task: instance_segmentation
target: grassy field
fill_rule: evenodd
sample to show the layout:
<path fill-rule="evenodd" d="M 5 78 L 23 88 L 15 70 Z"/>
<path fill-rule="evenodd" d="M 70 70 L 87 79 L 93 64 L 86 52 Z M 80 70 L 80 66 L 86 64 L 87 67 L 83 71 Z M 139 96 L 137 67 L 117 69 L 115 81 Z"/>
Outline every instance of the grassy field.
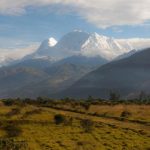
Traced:
<path fill-rule="evenodd" d="M 21 105 L 19 104 L 15 104 L 7 105 L 0 101 L 0 150 L 116 150 L 150 150 L 150 105 L 140 105 L 134 104 L 126 105 L 122 104 L 112 105 L 99 105 L 97 104 L 86 107 L 81 105 L 75 105 L 70 103 L 56 104 L 55 107 L 50 105 L 44 106 L 40 105 L 28 104 Z"/>

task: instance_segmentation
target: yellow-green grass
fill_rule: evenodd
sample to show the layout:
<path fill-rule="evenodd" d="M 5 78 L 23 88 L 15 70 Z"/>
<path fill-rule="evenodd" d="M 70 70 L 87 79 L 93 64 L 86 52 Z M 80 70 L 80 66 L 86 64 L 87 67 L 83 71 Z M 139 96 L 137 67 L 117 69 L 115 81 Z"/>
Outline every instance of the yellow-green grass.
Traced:
<path fill-rule="evenodd" d="M 129 118 L 127 119 L 133 120 L 137 120 L 141 121 L 150 122 L 150 105 L 140 104 L 142 105 L 134 104 L 125 104 L 109 105 L 103 105 L 99 104 L 95 105 L 90 105 L 89 109 L 87 110 L 83 109 L 85 108 L 81 106 L 83 105 L 75 105 L 75 107 L 72 107 L 72 104 L 63 104 L 59 103 L 61 104 L 56 105 L 56 107 L 61 108 L 73 110 L 80 111 L 78 112 L 92 113 L 90 114 L 97 113 L 95 114 L 107 117 L 120 117 L 123 111 L 126 111 L 131 113 L 131 115 L 127 117 Z"/>
<path fill-rule="evenodd" d="M 129 116 L 129 119 L 142 120 L 149 121 L 150 123 L 150 106 L 148 105 L 137 105 L 133 104 L 131 105 L 116 105 L 112 106 L 104 105 L 92 105 L 89 111 L 92 112 L 97 112 L 99 114 L 105 114 L 109 116 L 112 116 L 119 117 L 123 111 L 127 111 L 131 113 L 131 116 Z"/>
<path fill-rule="evenodd" d="M 11 137 L 7 137 L 7 133 L 2 126 L 4 126 L 12 121 L 11 123 L 21 129 L 22 133 L 13 138 L 17 141 L 26 141 L 28 145 L 28 150 L 115 150 L 150 150 L 150 126 L 134 122 L 121 121 L 110 118 L 106 118 L 88 115 L 88 113 L 82 114 L 74 112 L 67 111 L 54 109 L 53 108 L 39 107 L 31 105 L 27 105 L 23 107 L 15 105 L 11 106 L 0 105 L 0 120 L 1 124 L 0 133 L 0 138 L 5 138 L 9 139 Z M 148 117 L 147 113 L 149 113 L 150 106 L 142 105 L 131 105 L 123 106 L 125 105 L 108 106 L 104 105 L 100 106 L 92 105 L 88 111 L 92 113 L 96 112 L 100 114 L 106 112 L 110 115 L 115 116 L 120 116 L 121 111 L 127 110 L 131 112 L 132 119 L 141 120 L 141 116 L 144 120 L 150 120 L 150 114 Z M 63 123 L 59 125 L 55 125 L 54 118 L 55 114 L 62 114 L 67 118 L 72 117 L 73 121 L 72 125 Z M 80 123 L 81 119 L 89 119 L 94 122 L 93 128 L 91 132 L 85 133 Z M 20 112 L 17 114 L 8 117 L 7 113 L 11 112 L 15 108 L 20 108 Z M 83 108 L 79 108 L 84 112 Z"/>

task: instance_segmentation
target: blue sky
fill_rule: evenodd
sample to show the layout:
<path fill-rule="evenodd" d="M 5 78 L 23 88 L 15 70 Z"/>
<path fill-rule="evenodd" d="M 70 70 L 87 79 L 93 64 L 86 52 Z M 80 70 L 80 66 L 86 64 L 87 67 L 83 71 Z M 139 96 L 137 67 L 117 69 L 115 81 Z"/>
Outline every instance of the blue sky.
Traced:
<path fill-rule="evenodd" d="M 29 0 L 26 0 L 26 3 L 19 3 L 19 0 L 14 0 L 14 4 L 10 5 L 8 0 L 2 0 L 0 4 L 6 7 L 0 7 L 0 48 L 12 48 L 21 46 L 24 47 L 29 44 L 33 43 L 40 42 L 49 37 L 53 37 L 57 39 L 57 40 L 61 38 L 64 34 L 71 31 L 75 29 L 80 29 L 84 31 L 90 32 L 97 32 L 97 33 L 117 38 L 132 38 L 136 37 L 141 38 L 150 38 L 150 17 L 145 17 L 148 12 L 142 12 L 143 16 L 139 18 L 131 11 L 130 13 L 126 12 L 122 12 L 124 13 L 119 15 L 117 14 L 121 13 L 116 10 L 115 4 L 122 1 L 114 0 L 113 7 L 114 4 L 114 9 L 105 12 L 105 9 L 103 10 L 104 12 L 99 12 L 100 7 L 105 7 L 109 10 L 108 4 L 107 3 L 102 6 L 98 3 L 92 6 L 91 8 L 91 4 L 89 0 L 85 1 L 86 0 L 79 0 L 74 8 L 74 2 L 71 0 L 67 3 L 63 4 L 62 0 L 59 0 L 57 4 L 54 3 L 53 0 L 49 3 L 45 0 L 37 0 L 40 6 L 36 7 L 36 3 L 31 4 Z M 129 6 L 124 6 L 123 1 L 118 7 L 127 7 Z M 99 2 L 104 0 L 94 0 L 95 2 Z M 144 5 L 143 8 L 147 9 L 147 5 Z M 8 13 L 7 9 L 13 10 Z M 86 7 L 84 7 L 80 4 L 85 4 Z M 131 5 L 133 10 L 135 5 Z M 124 16 L 128 14 L 130 16 Z M 132 18 L 138 18 L 135 20 Z M 147 0 L 144 1 L 148 2 Z M 108 1 L 111 2 L 111 0 Z"/>
<path fill-rule="evenodd" d="M 53 36 L 58 39 L 64 34 L 71 31 L 75 29 L 80 29 L 84 31 L 91 32 L 95 32 L 109 36 L 112 36 L 118 38 L 144 37 L 149 39 L 150 35 L 150 32 L 149 34 L 150 29 L 150 25 L 143 25 L 127 26 L 129 25 L 123 26 L 114 26 L 103 29 L 99 28 L 95 25 L 86 21 L 79 16 L 71 14 L 56 14 L 52 12 L 48 13 L 44 13 L 39 11 L 32 12 L 29 11 L 28 13 L 22 16 L 6 16 L 0 15 L 0 36 L 6 38 L 13 38 L 20 39 L 20 38 L 24 40 L 40 41 L 51 36 Z"/>

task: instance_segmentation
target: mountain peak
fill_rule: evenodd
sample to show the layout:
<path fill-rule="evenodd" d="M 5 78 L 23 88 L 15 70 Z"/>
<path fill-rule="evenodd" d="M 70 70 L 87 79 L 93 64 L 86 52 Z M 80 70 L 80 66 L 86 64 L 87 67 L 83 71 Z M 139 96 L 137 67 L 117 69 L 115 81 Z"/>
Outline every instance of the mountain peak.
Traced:
<path fill-rule="evenodd" d="M 48 39 L 48 43 L 50 47 L 52 47 L 56 45 L 57 43 L 56 39 L 52 37 Z"/>
<path fill-rule="evenodd" d="M 90 34 L 84 31 L 79 30 L 75 30 L 73 31 L 68 33 L 63 36 L 58 42 L 52 37 L 44 41 L 39 48 L 33 55 L 37 57 L 45 56 L 49 56 L 54 59 L 58 60 L 72 56 L 76 55 L 80 55 L 79 54 L 86 57 L 99 57 L 103 58 L 107 60 L 111 60 L 118 56 L 131 50 L 132 50 L 130 46 L 125 42 L 121 42 L 119 43 L 116 39 L 102 35 L 97 34 L 99 33 L 94 33 Z"/>
<path fill-rule="evenodd" d="M 81 51 L 84 56 L 91 57 L 100 56 L 108 60 L 111 60 L 120 55 L 124 53 L 128 52 L 133 49 L 125 42 L 124 43 L 120 43 L 115 39 L 111 37 L 103 36 L 105 35 L 99 35 L 98 33 L 94 33 L 90 35 L 88 39 L 82 46 L 82 47 Z"/>
<path fill-rule="evenodd" d="M 95 32 L 93 33 L 92 33 L 90 37 L 96 40 L 102 40 L 113 39 L 113 38 L 105 36 L 106 35 L 101 35 Z"/>

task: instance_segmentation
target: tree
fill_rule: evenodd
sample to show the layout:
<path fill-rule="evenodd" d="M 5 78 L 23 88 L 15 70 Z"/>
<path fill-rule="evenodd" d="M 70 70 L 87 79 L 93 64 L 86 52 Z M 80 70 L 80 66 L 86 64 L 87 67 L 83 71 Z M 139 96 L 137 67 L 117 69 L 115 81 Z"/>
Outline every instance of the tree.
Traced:
<path fill-rule="evenodd" d="M 87 100 L 90 102 L 94 100 L 94 98 L 93 97 L 89 95 Z"/>
<path fill-rule="evenodd" d="M 118 101 L 120 99 L 120 95 L 119 94 L 114 92 L 110 92 L 110 96 L 109 100 L 114 101 Z"/>
<path fill-rule="evenodd" d="M 89 102 L 85 102 L 83 103 L 82 104 L 82 108 L 83 106 L 85 110 L 88 111 L 90 107 L 91 104 Z"/>
<path fill-rule="evenodd" d="M 54 120 L 57 125 L 58 125 L 65 122 L 65 116 L 60 114 L 56 114 L 54 117 Z"/>
<path fill-rule="evenodd" d="M 92 131 L 93 127 L 94 124 L 92 120 L 88 119 L 85 119 L 81 120 L 80 124 L 81 122 L 81 127 L 83 128 L 85 132 L 90 133 Z"/>
<path fill-rule="evenodd" d="M 138 99 L 140 102 L 144 100 L 145 98 L 146 100 L 146 93 L 143 91 L 141 91 L 139 95 L 139 99 Z"/>

